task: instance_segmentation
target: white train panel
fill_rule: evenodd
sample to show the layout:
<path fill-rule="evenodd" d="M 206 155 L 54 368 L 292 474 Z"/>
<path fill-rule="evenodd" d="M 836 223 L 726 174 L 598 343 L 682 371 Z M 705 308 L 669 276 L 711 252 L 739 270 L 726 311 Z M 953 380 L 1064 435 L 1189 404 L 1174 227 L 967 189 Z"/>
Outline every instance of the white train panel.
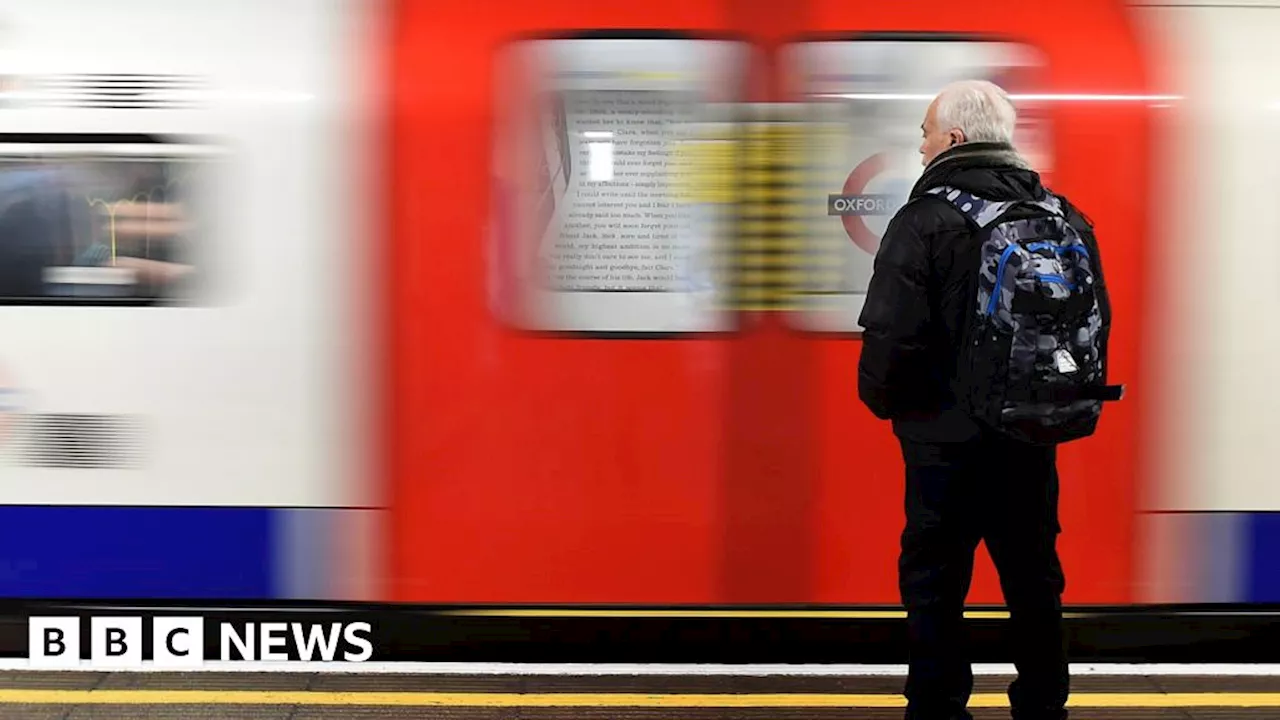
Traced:
<path fill-rule="evenodd" d="M 0 307 L 0 384 L 7 386 L 9 431 L 0 473 L 0 502 L 19 504 L 350 506 L 371 503 L 363 435 L 369 427 L 366 353 L 372 319 L 367 276 L 378 245 L 367 213 L 376 191 L 369 109 L 376 24 L 370 11 L 338 0 L 234 1 L 200 5 L 145 0 L 104 3 L 0 1 L 0 76 L 6 77 L 7 106 L 0 109 L 0 142 L 49 142 L 59 150 L 36 158 L 41 168 L 71 156 L 95 160 L 72 166 L 95 191 L 134 194 L 85 199 L 101 247 L 110 236 L 110 260 L 85 260 L 95 249 L 76 246 L 57 274 L 47 270 L 43 292 Z M 159 302 L 146 306 L 102 300 L 89 306 L 84 295 L 121 295 L 120 285 L 138 288 L 143 271 L 121 273 L 125 254 L 166 241 L 154 220 L 175 208 L 184 213 L 187 254 L 165 258 L 197 274 L 183 291 L 158 290 Z M 176 161 L 208 168 L 204 182 L 178 181 L 172 168 L 149 175 L 128 151 L 138 139 L 101 136 L 126 133 L 219 151 L 216 158 Z M 151 193 L 150 180 L 167 186 L 165 202 L 148 204 L 140 221 L 138 195 Z"/>

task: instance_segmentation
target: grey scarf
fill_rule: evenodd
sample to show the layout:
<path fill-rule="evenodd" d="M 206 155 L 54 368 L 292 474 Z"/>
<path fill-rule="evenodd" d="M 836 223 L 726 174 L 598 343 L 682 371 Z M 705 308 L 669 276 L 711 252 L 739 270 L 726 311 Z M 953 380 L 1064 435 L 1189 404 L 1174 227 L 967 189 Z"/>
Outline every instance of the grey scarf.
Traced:
<path fill-rule="evenodd" d="M 988 158 L 998 164 L 1011 166 L 1019 169 L 1030 170 L 1030 166 L 1022 157 L 1012 145 L 1005 143 L 983 142 L 966 142 L 953 147 L 939 154 L 923 172 L 927 173 L 939 165 L 959 159 L 979 157 Z"/>

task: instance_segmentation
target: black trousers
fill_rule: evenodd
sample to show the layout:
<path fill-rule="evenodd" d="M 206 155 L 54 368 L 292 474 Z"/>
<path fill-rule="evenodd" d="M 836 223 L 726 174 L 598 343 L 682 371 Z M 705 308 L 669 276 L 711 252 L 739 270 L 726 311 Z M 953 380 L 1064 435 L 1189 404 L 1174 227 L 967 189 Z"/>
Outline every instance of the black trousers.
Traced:
<path fill-rule="evenodd" d="M 1070 689 L 1062 622 L 1061 597 L 1065 583 L 1055 544 L 1061 528 L 1058 521 L 1058 480 L 1055 448 L 1027 445 L 986 433 L 972 442 L 943 444 L 901 440 L 906 468 L 906 526 L 902 535 L 899 568 L 900 592 L 908 614 L 910 666 L 905 693 L 908 703 L 907 720 L 972 720 L 966 709 L 974 680 L 964 646 L 963 609 L 970 584 L 975 550 L 980 540 L 984 541 L 999 573 L 1003 594 L 1010 613 L 1009 630 L 1018 676 L 1008 690 L 1015 720 L 1059 720 L 1067 717 L 1064 707 Z"/>

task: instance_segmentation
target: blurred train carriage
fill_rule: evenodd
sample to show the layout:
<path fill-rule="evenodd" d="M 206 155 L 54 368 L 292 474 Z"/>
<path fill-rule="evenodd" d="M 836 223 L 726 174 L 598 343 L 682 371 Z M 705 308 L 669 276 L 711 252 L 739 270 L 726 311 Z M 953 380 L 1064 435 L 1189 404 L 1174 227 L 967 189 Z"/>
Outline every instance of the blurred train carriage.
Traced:
<path fill-rule="evenodd" d="M 890 3 L 663 0 L 626 6 L 558 0 L 485 9 L 423 0 L 174 4 L 166 2 L 0 1 L 0 401 L 1 596 L 378 599 L 421 602 L 894 603 L 901 472 L 893 436 L 856 401 L 857 311 L 880 232 L 918 172 L 915 126 L 933 90 L 956 76 L 988 75 L 1019 97 L 1021 149 L 1098 223 L 1115 296 L 1114 376 L 1133 390 L 1106 418 L 1098 436 L 1063 448 L 1062 544 L 1070 603 L 1263 602 L 1280 598 L 1271 549 L 1280 543 L 1265 431 L 1272 387 L 1265 362 L 1280 339 L 1258 317 L 1276 307 L 1255 274 L 1272 256 L 1275 218 L 1261 215 L 1280 97 L 1270 43 L 1242 41 L 1280 28 L 1276 3 L 1059 3 L 1046 24 L 1043 8 L 1002 0 L 958 18 L 936 0 Z M 716 191 L 693 192 L 676 174 L 685 153 L 724 168 Z M 993 571 L 983 562 L 970 600 L 999 602 Z M 770 152 L 787 132 L 808 155 Z M 670 97 L 692 101 L 679 124 Z"/>
<path fill-rule="evenodd" d="M 0 3 L 0 70 L 7 90 L 0 114 L 0 259 L 0 333 L 11 430 L 3 442 L 1 524 L 10 548 L 1 593 L 43 597 L 238 597 L 368 595 L 361 572 L 372 560 L 338 535 L 365 522 L 358 508 L 375 504 L 368 449 L 374 285 L 369 275 L 380 255 L 370 205 L 377 197 L 371 129 L 377 52 L 363 8 L 338 2 L 220 3 L 198 7 L 139 0 L 116 3 Z"/>

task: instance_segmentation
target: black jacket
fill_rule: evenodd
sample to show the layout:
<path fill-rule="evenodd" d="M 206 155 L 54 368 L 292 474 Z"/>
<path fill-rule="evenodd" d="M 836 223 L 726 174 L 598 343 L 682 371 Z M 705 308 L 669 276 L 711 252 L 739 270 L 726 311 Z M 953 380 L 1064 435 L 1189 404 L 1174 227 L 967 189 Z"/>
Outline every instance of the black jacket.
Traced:
<path fill-rule="evenodd" d="M 860 318 L 864 333 L 858 372 L 859 396 L 878 418 L 893 420 L 895 433 L 904 439 L 927 442 L 961 442 L 976 436 L 980 430 L 955 401 L 955 375 L 962 333 L 976 297 L 978 250 L 974 228 L 961 213 L 945 200 L 926 194 L 926 190 L 946 184 L 990 200 L 1040 199 L 1046 192 L 1037 173 L 1030 170 L 1010 145 L 993 143 L 966 143 L 943 152 L 929 165 L 886 230 L 875 259 L 874 271 Z M 1072 208 L 1074 226 L 1080 216 Z"/>

